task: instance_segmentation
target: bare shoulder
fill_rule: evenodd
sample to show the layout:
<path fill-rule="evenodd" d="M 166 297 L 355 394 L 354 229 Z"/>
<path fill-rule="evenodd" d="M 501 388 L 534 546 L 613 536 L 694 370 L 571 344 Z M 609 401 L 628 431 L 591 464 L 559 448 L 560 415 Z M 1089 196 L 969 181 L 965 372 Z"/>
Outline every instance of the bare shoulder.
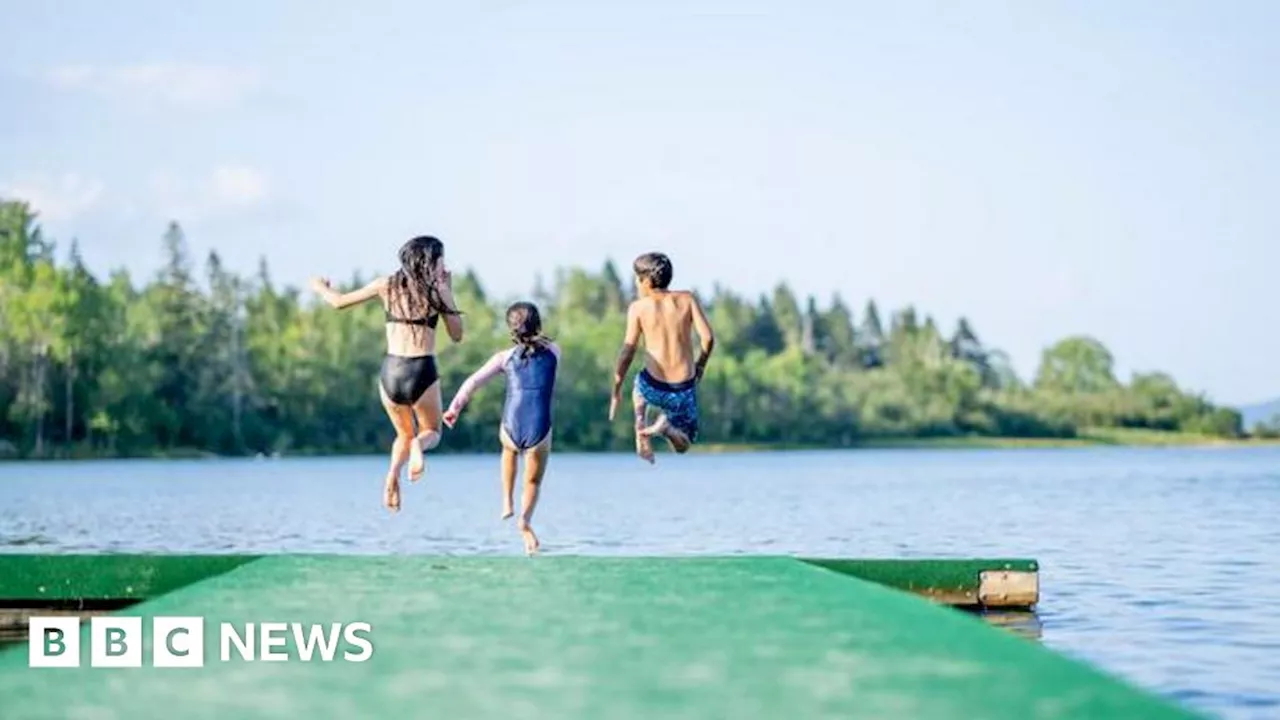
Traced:
<path fill-rule="evenodd" d="M 699 301 L 695 293 L 689 290 L 680 290 L 671 293 L 682 312 L 692 312 L 694 308 L 699 307 Z"/>
<path fill-rule="evenodd" d="M 642 297 L 636 299 L 631 302 L 628 308 L 628 314 L 634 317 L 643 317 L 651 313 L 655 303 L 651 297 Z"/>

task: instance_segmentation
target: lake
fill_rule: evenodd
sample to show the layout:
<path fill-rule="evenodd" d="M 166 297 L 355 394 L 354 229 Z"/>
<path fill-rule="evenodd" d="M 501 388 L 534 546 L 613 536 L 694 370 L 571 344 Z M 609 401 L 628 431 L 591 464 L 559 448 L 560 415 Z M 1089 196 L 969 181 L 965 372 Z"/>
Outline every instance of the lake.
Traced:
<path fill-rule="evenodd" d="M 1042 562 L 1041 642 L 1215 717 L 1280 718 L 1280 447 L 1214 449 L 886 450 L 661 456 L 653 468 L 625 455 L 554 454 L 535 521 L 545 553 L 632 555 L 756 554 L 867 557 L 1032 557 Z M 522 554 L 515 526 L 499 521 L 498 459 L 494 456 L 430 456 L 425 481 L 403 487 L 403 511 L 392 517 L 381 506 L 385 458 L 177 461 L 123 461 L 0 465 L 0 552 L 158 552 Z"/>

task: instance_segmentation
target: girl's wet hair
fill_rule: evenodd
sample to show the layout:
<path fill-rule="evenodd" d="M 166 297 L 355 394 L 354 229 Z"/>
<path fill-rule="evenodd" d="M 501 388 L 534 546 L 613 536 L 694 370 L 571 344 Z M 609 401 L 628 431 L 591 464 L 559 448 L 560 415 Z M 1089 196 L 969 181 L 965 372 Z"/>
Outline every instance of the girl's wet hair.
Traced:
<path fill-rule="evenodd" d="M 399 251 L 400 268 L 390 277 L 389 305 L 401 308 L 407 318 L 424 318 L 433 313 L 445 315 L 461 315 L 458 310 L 445 304 L 437 283 L 437 270 L 442 260 L 444 248 L 440 240 L 431 236 L 418 236 L 405 243 Z M 422 331 L 422 326 L 411 326 L 414 332 Z"/>
<path fill-rule="evenodd" d="M 507 309 L 506 319 L 513 343 L 521 347 L 521 357 L 527 357 L 535 352 L 545 342 L 550 339 L 542 335 L 542 323 L 538 307 L 532 303 L 521 301 L 513 304 Z"/>

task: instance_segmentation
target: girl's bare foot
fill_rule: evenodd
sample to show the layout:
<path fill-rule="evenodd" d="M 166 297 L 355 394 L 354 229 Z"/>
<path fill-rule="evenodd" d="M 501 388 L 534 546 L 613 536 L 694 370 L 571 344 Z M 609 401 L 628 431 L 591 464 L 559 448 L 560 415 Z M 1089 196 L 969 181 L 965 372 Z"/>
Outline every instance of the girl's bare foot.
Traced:
<path fill-rule="evenodd" d="M 528 520 L 521 518 L 518 522 L 518 527 L 522 535 L 525 549 L 527 555 L 531 556 L 535 554 L 539 551 L 540 545 L 539 541 Z"/>
<path fill-rule="evenodd" d="M 408 465 L 408 475 L 411 482 L 417 482 L 423 474 L 425 469 L 425 459 L 419 438 L 415 437 L 410 440 L 410 455 Z"/>
<path fill-rule="evenodd" d="M 505 520 L 511 518 L 514 514 L 512 506 L 509 504 L 504 504 L 502 514 L 500 519 Z"/>
<path fill-rule="evenodd" d="M 384 506 L 389 510 L 393 512 L 399 512 L 401 505 L 399 479 L 393 476 L 389 476 L 386 481 L 384 492 Z"/>
<path fill-rule="evenodd" d="M 648 436 L 637 433 L 636 438 L 636 452 L 639 457 L 650 464 L 654 464 L 655 458 L 651 442 Z"/>

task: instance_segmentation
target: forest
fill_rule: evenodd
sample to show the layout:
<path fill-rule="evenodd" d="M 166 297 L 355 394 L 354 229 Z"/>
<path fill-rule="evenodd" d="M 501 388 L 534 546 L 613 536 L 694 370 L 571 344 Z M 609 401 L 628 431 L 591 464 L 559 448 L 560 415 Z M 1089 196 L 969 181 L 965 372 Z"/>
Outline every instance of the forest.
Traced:
<path fill-rule="evenodd" d="M 377 399 L 377 376 L 385 345 L 381 310 L 376 303 L 337 312 L 309 292 L 275 283 L 265 259 L 251 278 L 231 273 L 215 251 L 202 260 L 190 258 L 182 228 L 174 221 L 157 240 L 165 263 L 154 277 L 134 278 L 122 268 L 100 278 L 84 266 L 75 241 L 63 248 L 43 236 L 35 210 L 21 201 L 0 201 L 0 457 L 34 458 L 353 453 L 385 452 L 392 430 Z M 1242 436 L 1240 413 L 1180 387 L 1168 374 L 1153 372 L 1117 379 L 1111 351 L 1091 336 L 1068 337 L 1045 349 L 1033 379 L 1018 378 L 1004 354 L 984 341 L 966 318 L 946 329 L 912 306 L 884 312 L 871 299 L 857 312 L 844 298 L 801 298 L 782 282 L 763 297 L 747 297 L 720 286 L 699 294 L 716 333 L 717 348 L 699 388 L 703 443 L 739 446 L 849 447 L 884 439 L 961 437 L 1072 438 L 1094 428 L 1136 428 L 1232 438 Z M 630 449 L 630 422 L 607 420 L 610 384 L 632 286 L 629 267 L 606 262 L 597 270 L 565 268 L 531 292 L 563 354 L 556 394 L 556 447 L 589 451 Z M 456 272 L 453 283 L 468 334 L 456 345 L 440 334 L 438 354 L 445 403 L 472 370 L 509 341 L 501 319 L 509 298 L 490 297 L 474 272 Z M 446 432 L 441 451 L 494 450 L 503 391 L 496 385 L 480 393 L 455 429 Z M 348 288 L 369 278 L 351 277 Z"/>

